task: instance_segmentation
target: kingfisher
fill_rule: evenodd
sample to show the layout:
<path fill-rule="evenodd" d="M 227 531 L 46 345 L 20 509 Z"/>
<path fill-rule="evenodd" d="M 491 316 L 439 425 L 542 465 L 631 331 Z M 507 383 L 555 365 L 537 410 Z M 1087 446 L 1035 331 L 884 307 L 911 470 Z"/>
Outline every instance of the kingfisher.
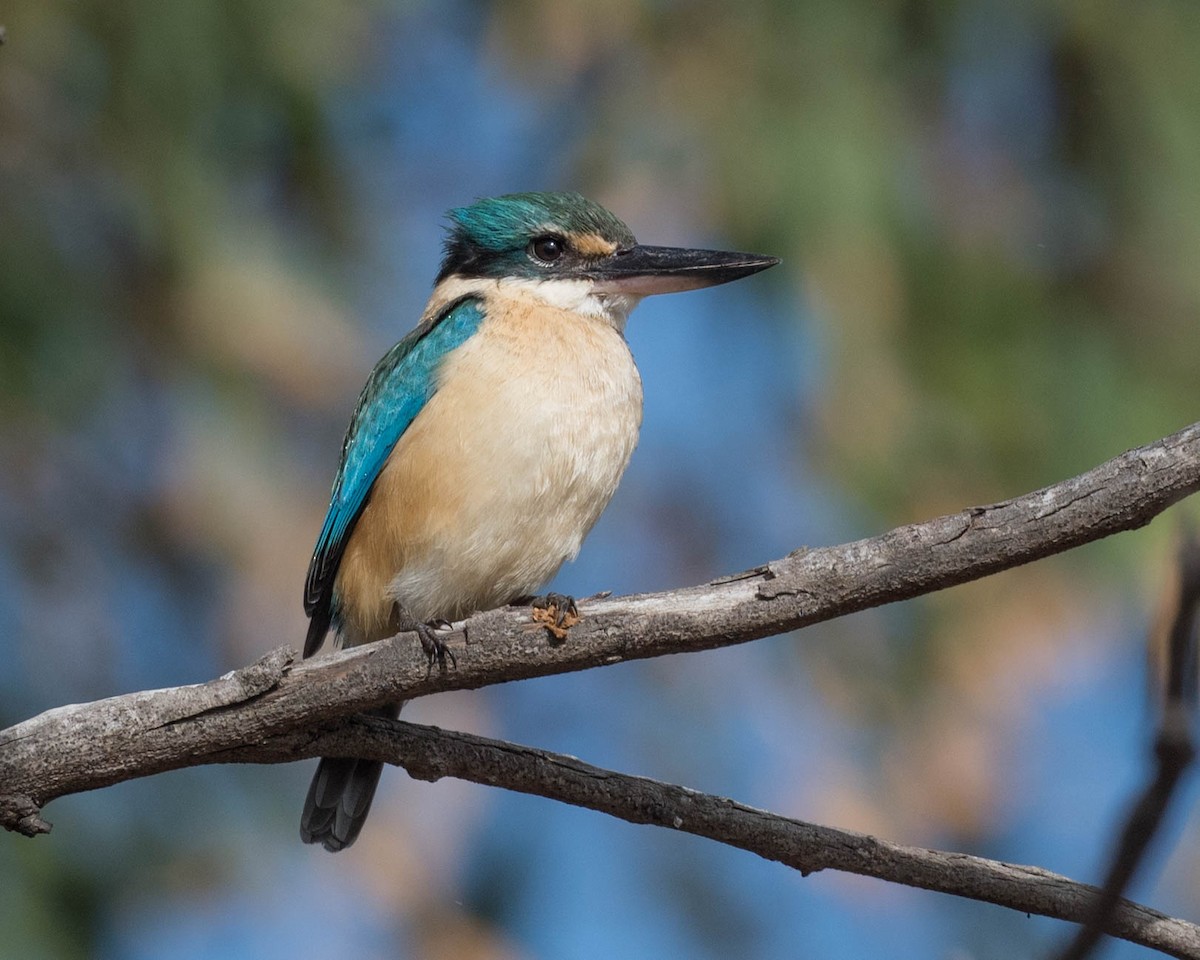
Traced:
<path fill-rule="evenodd" d="M 644 296 L 723 284 L 774 266 L 778 258 L 745 253 L 640 245 L 623 222 L 601 206 L 575 193 L 520 193 L 485 199 L 451 211 L 443 259 L 432 293 L 417 326 L 381 358 L 362 389 L 342 446 L 329 506 L 308 570 L 303 603 L 310 620 L 303 657 L 314 655 L 332 627 L 340 646 L 365 645 L 407 630 L 416 633 L 430 662 L 445 667 L 448 651 L 438 628 L 475 612 L 521 601 L 539 606 L 560 626 L 576 613 L 574 599 L 556 594 L 531 596 L 575 555 L 618 485 L 637 443 L 642 416 L 642 386 L 623 332 L 630 312 Z M 302 812 L 301 839 L 337 852 L 354 843 L 367 816 L 384 764 L 351 758 L 323 758 L 313 778 Z M 402 703 L 375 712 L 395 719 Z"/>

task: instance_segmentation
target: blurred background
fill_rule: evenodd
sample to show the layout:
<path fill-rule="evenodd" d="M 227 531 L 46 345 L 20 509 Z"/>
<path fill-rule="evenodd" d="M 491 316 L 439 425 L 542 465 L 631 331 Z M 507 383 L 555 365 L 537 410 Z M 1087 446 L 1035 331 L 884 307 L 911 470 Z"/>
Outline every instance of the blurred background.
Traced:
<path fill-rule="evenodd" d="M 646 242 L 755 250 L 783 256 L 784 266 L 732 287 L 645 302 L 627 331 L 646 384 L 643 440 L 616 499 L 557 587 L 578 594 L 666 589 L 1047 485 L 1196 420 L 1200 409 L 1200 6 L 1175 0 L 962 0 L 339 2 L 328 0 L 3 0 L 0 57 L 0 622 L 0 726 L 67 702 L 209 679 L 303 636 L 301 586 L 356 393 L 375 360 L 416 321 L 439 261 L 443 211 L 482 196 L 528 189 L 577 189 L 611 207 Z M 1063 924 L 839 874 L 809 876 L 713 844 L 471 784 L 414 782 L 389 770 L 363 840 L 337 858 L 299 844 L 296 822 L 311 766 L 187 770 L 52 803 L 50 838 L 0 837 L 0 956 L 7 958 L 386 958 L 794 957 L 997 958 L 1039 954 L 1071 932 Z M 405 717 L 534 744 L 819 822 L 1099 878 L 1115 825 L 1149 763 L 1144 642 L 1184 505 L 1150 528 L 922 600 L 740 647 L 422 700 Z M 1183 799 L 1134 895 L 1176 915 L 1200 915 L 1200 826 Z M 1149 955 L 1121 944 L 1108 957 Z"/>

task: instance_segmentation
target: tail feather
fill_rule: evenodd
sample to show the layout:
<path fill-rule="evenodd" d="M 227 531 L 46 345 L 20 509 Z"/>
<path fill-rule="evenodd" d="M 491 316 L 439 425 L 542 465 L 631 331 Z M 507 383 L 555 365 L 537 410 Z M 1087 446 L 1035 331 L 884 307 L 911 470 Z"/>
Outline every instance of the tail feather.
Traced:
<path fill-rule="evenodd" d="M 365 823 L 384 764 L 380 762 L 353 758 L 322 758 L 311 782 L 302 813 L 300 828 L 301 839 L 306 843 L 320 843 L 326 850 L 337 852 L 353 844 Z M 402 704 L 395 704 L 372 711 L 373 715 L 397 718 Z"/>
<path fill-rule="evenodd" d="M 321 645 L 330 627 L 332 619 L 329 603 L 325 604 L 314 610 L 311 615 L 306 637 L 303 653 L 303 658 L 307 658 L 313 655 Z"/>

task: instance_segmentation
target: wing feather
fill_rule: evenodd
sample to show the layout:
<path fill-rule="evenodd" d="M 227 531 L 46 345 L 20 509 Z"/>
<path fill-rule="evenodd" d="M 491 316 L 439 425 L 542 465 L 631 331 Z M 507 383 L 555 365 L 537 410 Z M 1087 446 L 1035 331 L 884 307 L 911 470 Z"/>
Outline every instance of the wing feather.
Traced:
<path fill-rule="evenodd" d="M 333 586 L 345 547 L 370 496 L 371 490 L 392 449 L 437 389 L 437 370 L 444 357 L 473 334 L 485 316 L 482 303 L 477 297 L 467 296 L 452 302 L 393 346 L 375 367 L 361 393 L 343 444 L 339 467 L 333 486 L 329 508 L 312 556 L 305 585 L 304 607 L 311 620 L 303 656 L 309 656 L 321 643 L 333 617 Z"/>

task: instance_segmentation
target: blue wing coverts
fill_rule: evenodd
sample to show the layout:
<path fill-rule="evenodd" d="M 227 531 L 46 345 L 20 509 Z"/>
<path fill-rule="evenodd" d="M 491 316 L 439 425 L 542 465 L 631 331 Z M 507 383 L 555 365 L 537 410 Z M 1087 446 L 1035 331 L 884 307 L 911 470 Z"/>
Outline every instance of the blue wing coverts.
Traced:
<path fill-rule="evenodd" d="M 345 547 L 368 500 L 373 485 L 395 445 L 436 390 L 438 366 L 447 354 L 467 340 L 477 330 L 484 316 L 483 304 L 475 297 L 466 297 L 449 304 L 445 309 L 419 326 L 390 350 L 374 368 L 360 396 L 344 441 L 329 508 L 308 570 L 304 600 L 305 611 L 311 619 L 303 656 L 307 657 L 318 648 L 333 619 L 333 585 Z"/>

